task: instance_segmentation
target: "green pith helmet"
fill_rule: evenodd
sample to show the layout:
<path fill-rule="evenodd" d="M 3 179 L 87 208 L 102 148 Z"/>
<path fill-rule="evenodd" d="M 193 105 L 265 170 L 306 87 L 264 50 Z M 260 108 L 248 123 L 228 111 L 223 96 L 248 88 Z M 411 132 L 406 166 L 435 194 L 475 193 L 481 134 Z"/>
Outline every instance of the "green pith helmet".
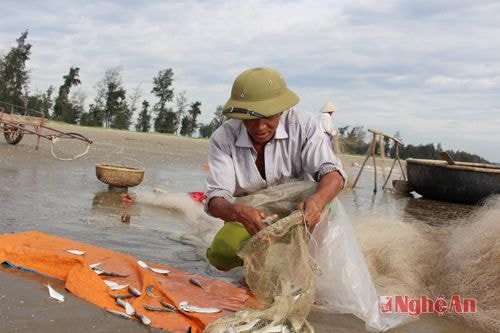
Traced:
<path fill-rule="evenodd" d="M 254 119 L 273 116 L 282 112 L 290 108 L 299 102 L 299 97 L 292 91 L 287 86 L 282 76 L 275 69 L 264 67 L 259 67 L 246 70 L 239 75 L 235 80 L 232 87 L 231 96 L 224 106 L 224 113 L 228 118 L 243 119 Z"/>

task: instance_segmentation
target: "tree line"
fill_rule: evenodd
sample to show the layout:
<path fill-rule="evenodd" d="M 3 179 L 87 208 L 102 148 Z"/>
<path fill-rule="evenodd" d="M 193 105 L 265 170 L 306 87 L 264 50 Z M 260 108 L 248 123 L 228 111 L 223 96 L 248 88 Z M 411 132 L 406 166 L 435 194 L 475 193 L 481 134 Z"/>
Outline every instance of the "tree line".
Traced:
<path fill-rule="evenodd" d="M 0 100 L 10 105 L 20 105 L 25 107 L 26 114 L 37 116 L 41 113 L 47 118 L 74 124 L 129 130 L 132 126 L 138 132 L 148 132 L 152 130 L 156 132 L 190 136 L 197 134 L 201 137 L 209 137 L 225 121 L 222 105 L 217 106 L 212 121 L 207 124 L 198 123 L 198 117 L 201 113 L 201 101 L 189 103 L 184 90 L 175 95 L 173 87 L 174 75 L 172 68 L 161 69 L 153 79 L 153 87 L 150 93 L 157 99 L 153 106 L 146 99 L 142 100 L 142 91 L 138 85 L 129 94 L 123 84 L 120 67 L 105 70 L 104 76 L 96 85 L 96 98 L 85 110 L 85 95 L 78 90 L 73 90 L 81 84 L 79 67 L 71 67 L 66 75 L 62 76 L 62 82 L 57 91 L 52 85 L 43 93 L 29 93 L 30 73 L 25 64 L 30 59 L 32 45 L 27 43 L 28 31 L 24 31 L 16 41 L 17 45 L 0 58 Z M 370 145 L 367 141 L 367 133 L 362 126 L 346 126 L 338 129 L 343 151 L 350 154 L 366 154 Z M 398 148 L 400 157 L 404 159 L 410 157 L 432 159 L 440 159 L 441 145 L 429 144 L 409 145 Z M 480 156 L 457 150 L 448 152 L 458 161 L 489 163 Z M 394 157 L 395 149 L 386 137 L 384 144 L 386 156 Z M 138 112 L 137 122 L 132 125 L 132 116 Z"/>
<path fill-rule="evenodd" d="M 52 85 L 43 93 L 33 93 L 29 92 L 30 73 L 26 66 L 31 55 L 32 45 L 27 42 L 28 31 L 24 31 L 16 41 L 17 45 L 13 47 L 4 55 L 0 57 L 0 100 L 4 103 L 3 107 L 15 105 L 23 107 L 24 114 L 35 116 L 42 114 L 47 118 L 73 124 L 121 129 L 128 129 L 133 128 L 137 131 L 148 132 L 152 130 L 156 132 L 192 136 L 199 130 L 202 136 L 209 136 L 216 125 L 213 121 L 206 125 L 198 123 L 198 117 L 201 113 L 201 101 L 195 101 L 189 104 L 185 90 L 175 94 L 173 88 L 174 74 L 171 68 L 160 69 L 156 76 L 152 78 L 153 87 L 150 93 L 156 98 L 156 102 L 151 106 L 149 101 L 141 98 L 143 93 L 138 85 L 129 93 L 124 86 L 120 67 L 112 68 L 105 71 L 104 76 L 96 85 L 96 98 L 85 108 L 85 96 L 81 91 L 76 89 L 81 83 L 79 67 L 71 67 L 66 75 L 63 75 L 61 84 L 57 90 Z M 132 125 L 132 118 L 135 113 L 139 113 L 136 123 Z"/>

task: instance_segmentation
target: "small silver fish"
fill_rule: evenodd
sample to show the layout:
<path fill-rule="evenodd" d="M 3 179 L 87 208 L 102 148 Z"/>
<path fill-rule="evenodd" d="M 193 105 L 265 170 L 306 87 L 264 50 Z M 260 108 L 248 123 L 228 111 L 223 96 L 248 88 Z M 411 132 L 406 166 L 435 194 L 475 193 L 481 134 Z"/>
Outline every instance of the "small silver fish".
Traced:
<path fill-rule="evenodd" d="M 303 288 L 298 287 L 300 288 L 297 288 L 293 290 L 292 290 L 291 294 L 293 295 L 291 296 L 295 296 L 303 294 L 305 292 L 301 289 Z"/>
<path fill-rule="evenodd" d="M 85 251 L 78 250 L 74 249 L 67 249 L 66 251 L 72 254 L 77 255 L 84 255 L 85 253 Z"/>
<path fill-rule="evenodd" d="M 46 285 L 48 288 L 50 297 L 54 298 L 55 299 L 60 302 L 64 302 L 65 299 L 63 295 L 58 292 L 48 284 Z"/>
<path fill-rule="evenodd" d="M 100 275 L 116 277 L 128 277 L 128 274 L 124 274 L 115 272 L 102 271 L 102 273 Z"/>
<path fill-rule="evenodd" d="M 197 280 L 193 278 L 191 278 L 190 277 L 189 282 L 196 286 L 200 287 L 200 288 L 204 289 L 204 288 L 201 283 Z"/>
<path fill-rule="evenodd" d="M 128 274 L 123 274 L 115 272 L 111 272 L 105 271 L 97 267 L 92 269 L 99 275 L 107 276 L 118 277 L 128 277 Z"/>
<path fill-rule="evenodd" d="M 161 274 L 168 275 L 170 272 L 170 270 L 162 269 L 161 268 L 149 267 L 150 270 L 156 273 Z"/>
<path fill-rule="evenodd" d="M 136 311 L 132 305 L 125 300 L 121 298 L 117 298 L 115 303 L 121 306 L 125 309 L 126 314 L 131 315 L 133 315 L 137 312 Z"/>
<path fill-rule="evenodd" d="M 128 284 L 124 285 L 121 285 L 114 281 L 108 280 L 103 280 L 106 285 L 112 290 L 117 290 L 122 289 L 128 287 Z"/>
<path fill-rule="evenodd" d="M 131 315 L 130 317 L 128 314 L 118 311 L 110 309 L 104 309 L 108 312 L 115 315 L 120 317 L 122 318 L 131 319 Z"/>
<path fill-rule="evenodd" d="M 110 280 L 103 280 L 104 283 L 109 287 L 111 287 L 119 285 L 117 282 Z"/>
<path fill-rule="evenodd" d="M 121 299 L 131 298 L 133 295 L 128 293 L 126 294 L 115 294 L 117 295 L 110 294 L 113 298 L 118 299 L 118 298 Z"/>
<path fill-rule="evenodd" d="M 99 262 L 96 263 L 94 263 L 89 265 L 91 269 L 92 268 L 93 269 L 99 266 L 100 265 L 102 264 Z"/>
<path fill-rule="evenodd" d="M 177 308 L 173 305 L 165 301 L 160 301 L 161 305 L 162 305 L 166 308 L 173 312 L 177 311 Z"/>
<path fill-rule="evenodd" d="M 215 313 L 220 312 L 222 311 L 218 308 L 212 307 L 200 307 L 193 305 L 189 304 L 187 301 L 183 301 L 179 303 L 179 309 L 180 309 L 186 312 L 208 313 Z"/>
<path fill-rule="evenodd" d="M 144 261 L 140 260 L 139 261 L 138 259 L 137 264 L 143 268 L 148 269 L 149 269 L 149 267 Z"/>
<path fill-rule="evenodd" d="M 248 322 L 245 322 L 235 327 L 231 327 L 234 331 L 238 333 L 241 332 L 250 332 L 254 330 L 256 330 L 255 327 L 261 320 L 260 318 L 256 318 Z"/>
<path fill-rule="evenodd" d="M 158 298 L 162 297 L 157 295 L 153 292 L 154 286 L 150 285 L 148 286 L 147 286 L 145 290 L 147 295 L 151 297 Z"/>
<path fill-rule="evenodd" d="M 148 326 L 151 324 L 151 320 L 146 316 L 142 314 L 136 314 L 136 317 L 139 318 L 143 325 Z"/>
<path fill-rule="evenodd" d="M 290 333 L 290 332 L 289 328 L 285 325 L 281 324 L 275 325 L 270 324 L 270 325 L 265 327 L 258 330 L 252 331 L 255 333 Z"/>
<path fill-rule="evenodd" d="M 108 287 L 112 290 L 118 290 L 123 289 L 128 287 L 128 284 L 122 285 L 116 284 L 118 285 Z"/>
<path fill-rule="evenodd" d="M 138 297 L 142 295 L 141 291 L 139 291 L 139 290 L 135 288 L 130 285 L 128 287 L 130 293 L 135 296 Z"/>
<path fill-rule="evenodd" d="M 160 306 L 157 306 L 143 305 L 144 308 L 149 311 L 155 311 L 172 312 L 176 312 L 169 308 Z"/>

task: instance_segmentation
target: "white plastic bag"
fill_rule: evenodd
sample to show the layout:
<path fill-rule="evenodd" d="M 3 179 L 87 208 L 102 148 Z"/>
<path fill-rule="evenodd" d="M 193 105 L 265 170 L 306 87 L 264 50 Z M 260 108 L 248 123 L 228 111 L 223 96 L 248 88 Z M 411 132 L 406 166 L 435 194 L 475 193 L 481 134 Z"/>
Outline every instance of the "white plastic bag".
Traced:
<path fill-rule="evenodd" d="M 334 199 L 322 213 L 321 220 L 313 232 L 309 245 L 310 253 L 318 268 L 316 279 L 316 309 L 323 312 L 336 313 L 350 313 L 363 320 L 368 331 L 384 331 L 418 318 L 407 314 L 393 313 L 379 313 L 379 296 L 376 290 L 364 256 L 359 245 L 356 235 L 349 218 L 338 199 Z M 276 213 L 282 217 L 287 215 L 296 208 L 298 202 L 304 200 L 315 191 L 317 183 L 304 181 L 275 186 L 237 199 L 238 202 L 251 205 L 272 213 Z"/>
<path fill-rule="evenodd" d="M 313 237 L 309 244 L 310 252 L 319 267 L 316 282 L 316 308 L 322 311 L 330 312 L 351 313 L 363 320 L 368 331 L 385 331 L 389 329 L 415 319 L 406 314 L 392 313 L 380 313 L 379 308 L 379 298 L 362 252 L 359 246 L 356 235 L 349 218 L 338 199 L 334 199 L 322 216 L 322 221 L 318 224 L 313 232 Z"/>

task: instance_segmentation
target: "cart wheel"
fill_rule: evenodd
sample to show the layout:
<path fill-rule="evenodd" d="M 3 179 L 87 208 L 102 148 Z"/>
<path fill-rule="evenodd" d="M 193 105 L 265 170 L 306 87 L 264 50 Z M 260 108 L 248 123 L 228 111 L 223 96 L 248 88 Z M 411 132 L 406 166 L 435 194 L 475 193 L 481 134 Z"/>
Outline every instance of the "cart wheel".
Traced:
<path fill-rule="evenodd" d="M 14 145 L 18 144 L 22 139 L 24 135 L 23 132 L 22 128 L 18 128 L 13 126 L 9 126 L 8 124 L 4 124 L 4 136 L 7 143 Z M 23 127 L 25 126 L 23 124 L 19 124 L 16 126 Z"/>

